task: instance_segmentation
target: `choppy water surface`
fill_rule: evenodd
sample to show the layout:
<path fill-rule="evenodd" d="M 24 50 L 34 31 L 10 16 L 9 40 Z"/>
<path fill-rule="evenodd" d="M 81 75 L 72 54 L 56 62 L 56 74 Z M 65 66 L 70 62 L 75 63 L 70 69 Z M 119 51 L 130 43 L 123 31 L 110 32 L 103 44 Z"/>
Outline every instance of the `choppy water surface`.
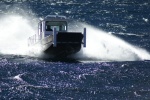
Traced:
<path fill-rule="evenodd" d="M 1 98 L 4 99 L 69 99 L 67 100 L 74 99 L 84 99 L 88 100 L 99 99 L 127 99 L 146 99 L 150 98 L 149 86 L 150 76 L 149 71 L 149 67 L 150 61 L 121 62 L 105 62 L 85 63 L 69 62 L 49 61 L 45 61 L 37 59 L 34 59 L 18 56 L 3 55 L 1 58 L 1 68 L 0 75 L 1 83 L 0 81 L 1 87 Z"/>
<path fill-rule="evenodd" d="M 150 34 L 149 36 L 150 28 L 150 9 L 148 0 L 141 1 L 117 0 L 113 1 L 109 0 L 103 0 L 99 1 L 95 0 L 87 0 L 83 1 L 75 0 L 38 0 L 40 1 L 34 0 L 30 1 L 26 0 L 1 0 L 0 3 L 0 75 L 0 100 L 15 100 L 13 99 L 21 100 L 31 99 L 44 100 L 146 100 L 150 99 L 150 75 L 149 71 L 150 59 Z M 51 59 L 43 59 L 36 57 L 27 54 L 27 38 L 37 32 L 37 19 L 50 14 L 66 15 L 70 21 L 70 31 L 82 31 L 83 26 L 87 28 L 87 48 L 83 48 L 78 54 L 74 56 L 74 59 L 57 60 Z"/>

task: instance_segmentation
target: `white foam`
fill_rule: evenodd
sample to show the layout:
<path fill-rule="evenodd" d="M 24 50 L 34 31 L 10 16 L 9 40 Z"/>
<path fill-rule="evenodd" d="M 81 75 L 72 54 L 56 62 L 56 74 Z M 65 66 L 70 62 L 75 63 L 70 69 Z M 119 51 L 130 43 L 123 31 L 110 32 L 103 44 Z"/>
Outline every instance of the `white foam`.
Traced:
<path fill-rule="evenodd" d="M 23 81 L 21 77 L 22 74 L 20 74 L 13 77 L 13 79 L 15 79 L 19 81 Z"/>
<path fill-rule="evenodd" d="M 150 21 L 146 18 L 144 18 L 142 19 L 146 22 Z"/>
<path fill-rule="evenodd" d="M 111 61 L 128 61 L 145 60 L 150 60 L 150 53 L 145 50 L 141 48 L 137 47 L 134 46 L 117 37 L 113 36 L 113 35 L 96 28 L 89 25 L 83 24 L 79 26 L 83 26 L 80 28 L 86 27 L 87 29 L 87 47 L 82 49 L 75 57 L 78 59 L 85 60 L 94 60 Z M 80 29 L 79 29 L 80 31 L 82 30 Z"/>
<path fill-rule="evenodd" d="M 15 15 L 15 14 L 13 15 L 9 15 L 1 17 L 0 20 L 1 23 L 0 24 L 0 52 L 4 54 L 15 54 L 24 55 L 26 53 L 28 45 L 27 47 L 27 41 L 28 37 L 32 35 L 33 34 L 35 34 L 35 31 L 33 27 L 36 25 L 32 24 L 34 25 L 31 25 L 29 20 L 24 16 Z"/>

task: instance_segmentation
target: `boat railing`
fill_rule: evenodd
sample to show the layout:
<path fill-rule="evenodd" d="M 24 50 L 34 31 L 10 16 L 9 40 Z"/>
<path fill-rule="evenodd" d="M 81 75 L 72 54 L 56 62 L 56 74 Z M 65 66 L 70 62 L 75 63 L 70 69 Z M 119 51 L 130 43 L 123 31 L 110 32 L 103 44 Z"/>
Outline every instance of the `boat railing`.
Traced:
<path fill-rule="evenodd" d="M 50 35 L 44 38 L 43 40 L 39 39 L 39 36 L 35 34 L 35 35 L 32 36 L 28 38 L 28 46 L 36 44 L 36 43 L 41 42 L 41 44 L 44 44 L 52 42 L 52 35 Z M 40 40 L 41 40 L 42 41 L 40 41 Z"/>
<path fill-rule="evenodd" d="M 34 35 L 28 38 L 28 46 L 32 45 L 39 41 L 38 35 L 36 34 L 34 34 Z"/>

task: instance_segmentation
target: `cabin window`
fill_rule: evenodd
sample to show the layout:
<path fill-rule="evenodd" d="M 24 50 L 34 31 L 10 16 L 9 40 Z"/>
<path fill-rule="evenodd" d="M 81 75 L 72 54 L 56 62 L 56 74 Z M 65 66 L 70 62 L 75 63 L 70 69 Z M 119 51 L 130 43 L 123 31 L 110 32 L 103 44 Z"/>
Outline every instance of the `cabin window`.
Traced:
<path fill-rule="evenodd" d="M 65 21 L 46 21 L 46 31 L 53 31 L 54 26 L 56 29 L 56 31 L 67 31 L 67 22 Z"/>

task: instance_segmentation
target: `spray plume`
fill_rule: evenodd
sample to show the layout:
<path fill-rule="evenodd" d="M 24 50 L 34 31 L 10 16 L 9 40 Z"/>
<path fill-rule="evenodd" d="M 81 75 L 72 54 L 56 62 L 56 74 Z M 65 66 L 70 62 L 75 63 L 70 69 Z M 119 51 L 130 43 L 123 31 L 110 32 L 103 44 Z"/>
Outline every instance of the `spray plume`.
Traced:
<path fill-rule="evenodd" d="M 75 56 L 76 59 L 87 60 L 93 60 L 110 61 L 128 61 L 145 60 L 150 60 L 150 53 L 145 50 L 141 48 L 137 47 L 134 46 L 117 37 L 114 36 L 92 26 L 85 24 L 81 24 L 79 23 L 80 28 L 75 28 L 81 31 L 81 27 L 83 29 L 85 26 L 87 29 L 87 46 L 86 48 L 82 48 L 82 50 L 76 55 Z"/>
<path fill-rule="evenodd" d="M 16 54 L 25 55 L 27 50 L 27 41 L 28 37 L 32 35 L 33 34 L 35 34 L 35 29 L 33 28 L 34 24 L 32 27 L 28 19 L 24 16 L 17 15 L 13 14 L 14 15 L 1 16 L 0 19 L 0 37 L 1 35 L 0 44 L 0 53 L 7 54 Z"/>

